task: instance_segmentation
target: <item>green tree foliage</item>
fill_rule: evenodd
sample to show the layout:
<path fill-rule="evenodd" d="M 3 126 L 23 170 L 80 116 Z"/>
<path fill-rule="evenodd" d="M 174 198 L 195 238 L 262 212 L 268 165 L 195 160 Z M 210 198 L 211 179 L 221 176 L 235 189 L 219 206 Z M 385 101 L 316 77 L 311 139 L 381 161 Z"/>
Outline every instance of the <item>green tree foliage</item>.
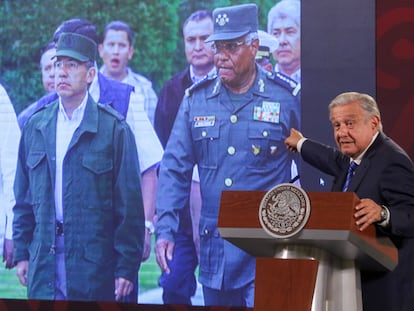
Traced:
<path fill-rule="evenodd" d="M 81 1 L 69 0 L 1 0 L 0 5 L 0 79 L 5 86 L 18 114 L 26 106 L 43 95 L 39 66 L 39 61 L 42 49 L 52 38 L 53 33 L 62 21 L 76 17 L 86 18 L 95 24 L 100 32 L 106 24 L 114 20 L 122 20 L 130 24 L 135 33 L 135 54 L 130 64 L 134 71 L 139 72 L 153 81 L 154 89 L 158 92 L 166 81 L 175 73 L 183 69 L 186 65 L 183 49 L 181 27 L 186 17 L 196 10 L 201 9 L 213 9 L 217 7 L 250 2 L 245 1 L 207 0 L 203 1 L 153 0 L 86 0 Z M 267 12 L 278 1 L 272 0 L 254 1 L 258 4 L 260 13 L 259 18 L 261 28 L 266 30 Z"/>

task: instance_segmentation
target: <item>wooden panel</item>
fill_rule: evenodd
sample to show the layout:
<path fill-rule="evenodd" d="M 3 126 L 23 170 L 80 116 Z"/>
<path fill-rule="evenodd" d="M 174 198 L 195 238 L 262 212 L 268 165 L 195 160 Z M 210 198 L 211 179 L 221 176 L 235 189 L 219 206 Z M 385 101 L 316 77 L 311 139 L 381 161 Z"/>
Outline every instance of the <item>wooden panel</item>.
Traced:
<path fill-rule="evenodd" d="M 255 302 L 254 311 L 266 311 L 270 310 L 281 311 L 311 311 L 314 290 L 315 286 L 318 267 L 318 261 L 314 260 L 291 259 L 257 258 L 256 267 L 256 275 Z"/>
<path fill-rule="evenodd" d="M 374 224 L 361 232 L 355 224 L 354 213 L 354 206 L 359 202 L 359 198 L 353 193 L 347 192 L 308 192 L 311 205 L 310 217 L 301 234 L 288 239 L 281 240 L 273 238 L 262 229 L 259 219 L 259 209 L 261 201 L 266 192 L 262 191 L 223 191 L 221 198 L 221 205 L 218 226 L 222 236 L 239 247 L 256 256 L 267 257 L 269 254 L 251 252 L 253 250 L 265 246 L 272 255 L 273 246 L 284 243 L 307 244 L 314 244 L 334 253 L 341 258 L 356 259 L 361 266 L 367 267 L 371 266 L 375 270 L 379 268 L 393 269 L 398 261 L 398 252 L 389 238 L 376 231 Z M 378 267 L 372 264 L 377 262 L 381 264 Z M 238 229 L 234 231 L 225 231 L 229 229 Z M 257 229 L 262 233 L 258 236 Z"/>
<path fill-rule="evenodd" d="M 348 230 L 357 231 L 353 218 L 353 207 L 359 200 L 355 194 L 343 192 L 308 192 L 311 204 L 311 216 L 305 228 L 308 229 L 319 229 Z M 262 191 L 223 191 L 221 198 L 221 207 L 219 222 L 219 227 L 259 228 L 261 228 L 258 216 L 260 203 L 266 192 Z"/>

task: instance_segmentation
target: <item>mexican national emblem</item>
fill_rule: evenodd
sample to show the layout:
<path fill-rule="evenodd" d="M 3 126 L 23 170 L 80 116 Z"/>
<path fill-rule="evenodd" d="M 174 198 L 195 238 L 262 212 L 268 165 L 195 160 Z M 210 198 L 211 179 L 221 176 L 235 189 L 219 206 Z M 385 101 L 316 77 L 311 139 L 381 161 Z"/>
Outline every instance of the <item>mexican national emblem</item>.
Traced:
<path fill-rule="evenodd" d="M 307 222 L 310 214 L 310 201 L 308 196 L 304 190 L 292 184 L 284 183 L 274 187 L 267 192 L 262 199 L 259 210 L 259 218 L 262 228 L 270 235 L 277 238 L 288 238 L 300 232 Z"/>

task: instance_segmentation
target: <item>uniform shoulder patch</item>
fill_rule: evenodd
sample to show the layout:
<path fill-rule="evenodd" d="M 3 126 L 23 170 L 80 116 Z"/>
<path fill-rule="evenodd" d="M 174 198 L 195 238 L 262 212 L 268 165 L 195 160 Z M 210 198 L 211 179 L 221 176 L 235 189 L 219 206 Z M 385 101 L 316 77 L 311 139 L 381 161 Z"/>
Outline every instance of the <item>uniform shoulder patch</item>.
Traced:
<path fill-rule="evenodd" d="M 185 91 L 185 95 L 186 97 L 190 97 L 194 91 L 200 88 L 200 87 L 208 85 L 212 81 L 216 79 L 217 75 L 215 74 L 213 75 L 207 75 L 203 78 L 197 82 L 193 84 L 188 88 Z"/>
<path fill-rule="evenodd" d="M 110 114 L 119 120 L 124 120 L 125 118 L 121 113 L 114 109 L 111 105 L 107 104 L 98 103 L 98 108 L 99 108 Z"/>
<path fill-rule="evenodd" d="M 297 96 L 300 90 L 300 84 L 289 77 L 279 72 L 269 72 L 267 75 L 268 78 L 279 85 L 287 89 L 292 95 Z"/>

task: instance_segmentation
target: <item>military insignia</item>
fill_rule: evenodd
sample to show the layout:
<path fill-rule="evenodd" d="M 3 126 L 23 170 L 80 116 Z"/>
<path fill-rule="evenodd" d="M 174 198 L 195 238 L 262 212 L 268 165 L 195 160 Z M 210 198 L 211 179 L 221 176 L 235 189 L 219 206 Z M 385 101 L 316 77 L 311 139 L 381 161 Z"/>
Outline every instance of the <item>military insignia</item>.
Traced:
<path fill-rule="evenodd" d="M 252 145 L 252 151 L 255 156 L 257 156 L 260 152 L 261 149 L 260 146 Z"/>
<path fill-rule="evenodd" d="M 263 100 L 261 108 L 260 106 L 255 106 L 254 108 L 253 119 L 257 121 L 260 121 L 274 123 L 279 123 L 280 121 L 280 112 L 281 106 L 279 102 L 274 102 L 264 101 Z"/>
<path fill-rule="evenodd" d="M 190 97 L 191 93 L 189 88 L 188 87 L 185 91 L 185 97 Z"/>
<path fill-rule="evenodd" d="M 216 118 L 215 116 L 197 116 L 195 117 L 194 118 L 194 126 L 195 128 L 200 127 L 209 127 L 214 126 Z"/>
<path fill-rule="evenodd" d="M 185 90 L 185 97 L 190 97 L 194 91 L 202 87 L 208 85 L 206 84 L 214 80 L 217 76 L 217 75 L 213 74 L 215 75 L 207 75 L 201 79 L 190 86 L 190 87 Z"/>
<path fill-rule="evenodd" d="M 218 14 L 216 18 L 216 22 L 219 26 L 223 26 L 227 24 L 229 21 L 229 19 L 226 13 L 222 14 Z"/>
<path fill-rule="evenodd" d="M 264 83 L 263 79 L 259 79 L 258 84 L 259 88 L 259 92 L 263 93 L 264 91 L 265 84 Z"/>
<path fill-rule="evenodd" d="M 296 82 L 288 77 L 278 72 L 276 74 L 277 77 L 288 84 L 291 88 L 295 88 L 297 86 L 297 82 Z"/>
<path fill-rule="evenodd" d="M 262 228 L 271 236 L 277 238 L 288 238 L 297 234 L 301 231 L 306 224 L 309 218 L 311 209 L 309 197 L 304 190 L 294 185 L 295 184 L 284 183 L 276 186 L 267 192 L 261 200 L 259 211 L 259 218 Z"/>
<path fill-rule="evenodd" d="M 284 75 L 279 72 L 272 72 L 267 74 L 267 77 L 271 80 L 283 87 L 287 89 L 292 95 L 297 96 L 299 93 L 301 88 L 301 84 L 296 82 L 292 79 L 289 77 Z"/>
<path fill-rule="evenodd" d="M 217 80 L 217 81 L 213 89 L 212 94 L 216 94 L 217 93 L 220 86 L 220 80 Z"/>

